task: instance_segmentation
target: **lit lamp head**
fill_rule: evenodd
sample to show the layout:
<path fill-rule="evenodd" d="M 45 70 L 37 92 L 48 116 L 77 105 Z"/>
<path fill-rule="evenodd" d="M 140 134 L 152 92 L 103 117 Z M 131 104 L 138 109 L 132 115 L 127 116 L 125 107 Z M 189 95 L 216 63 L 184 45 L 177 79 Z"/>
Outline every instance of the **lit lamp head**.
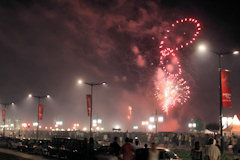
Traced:
<path fill-rule="evenodd" d="M 238 55 L 239 53 L 239 51 L 233 51 L 234 56 L 235 55 Z"/>
<path fill-rule="evenodd" d="M 29 94 L 28 97 L 31 98 L 32 96 L 32 94 Z"/>
<path fill-rule="evenodd" d="M 103 84 L 104 86 L 108 84 L 106 82 L 102 82 L 102 86 Z"/>
<path fill-rule="evenodd" d="M 189 128 L 192 128 L 193 126 L 192 122 L 191 124 L 190 122 L 188 125 Z"/>
<path fill-rule="evenodd" d="M 83 84 L 83 81 L 82 80 L 78 80 L 78 84 Z"/>
<path fill-rule="evenodd" d="M 207 49 L 205 45 L 202 44 L 198 46 L 198 50 L 201 52 L 205 52 Z"/>
<path fill-rule="evenodd" d="M 155 118 L 154 117 L 150 117 L 149 120 L 150 122 L 154 122 L 155 120 Z"/>
<path fill-rule="evenodd" d="M 163 116 L 159 116 L 158 118 L 158 122 L 163 122 L 164 120 Z"/>

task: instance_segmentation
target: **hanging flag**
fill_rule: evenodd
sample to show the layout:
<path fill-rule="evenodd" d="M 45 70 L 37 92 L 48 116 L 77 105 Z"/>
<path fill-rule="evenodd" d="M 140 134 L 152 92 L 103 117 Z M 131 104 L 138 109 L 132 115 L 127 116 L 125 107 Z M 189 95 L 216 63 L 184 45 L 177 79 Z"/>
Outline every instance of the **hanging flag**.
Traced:
<path fill-rule="evenodd" d="M 230 71 L 225 69 L 221 70 L 221 83 L 222 89 L 221 87 L 222 93 L 222 107 L 232 107 L 231 89 L 230 82 Z"/>
<path fill-rule="evenodd" d="M 5 109 L 2 109 L 2 119 L 4 123 L 5 121 Z"/>
<path fill-rule="evenodd" d="M 87 102 L 87 106 L 88 116 L 92 115 L 91 114 L 91 100 L 92 96 L 90 95 L 86 95 Z"/>
<path fill-rule="evenodd" d="M 42 120 L 43 116 L 43 104 L 39 104 L 39 120 Z"/>

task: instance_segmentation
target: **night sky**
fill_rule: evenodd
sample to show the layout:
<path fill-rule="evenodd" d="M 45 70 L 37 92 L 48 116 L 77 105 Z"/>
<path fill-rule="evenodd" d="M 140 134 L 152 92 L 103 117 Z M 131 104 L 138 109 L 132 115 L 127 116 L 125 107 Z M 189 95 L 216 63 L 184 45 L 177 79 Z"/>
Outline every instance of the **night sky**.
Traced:
<path fill-rule="evenodd" d="M 165 30 L 177 19 L 192 17 L 200 21 L 202 30 L 197 40 L 190 46 L 181 50 L 178 55 L 183 69 L 183 77 L 189 82 L 191 96 L 187 103 L 175 107 L 166 115 L 164 124 L 158 130 L 182 130 L 186 127 L 186 123 L 198 116 L 208 122 L 218 122 L 219 108 L 218 77 L 218 61 L 217 56 L 209 52 L 203 53 L 197 53 L 197 46 L 203 43 L 207 45 L 209 49 L 216 51 L 231 51 L 240 49 L 240 35 L 238 23 L 240 16 L 238 6 L 234 1 L 168 0 L 78 0 L 44 0 L 40 1 L 26 0 L 0 0 L 0 7 L 0 102 L 15 102 L 17 106 L 9 106 L 6 113 L 7 119 L 20 119 L 31 122 L 36 121 L 37 117 L 37 100 L 31 100 L 27 98 L 28 94 L 39 95 L 51 94 L 51 99 L 45 101 L 44 116 L 41 122 L 44 126 L 53 126 L 55 120 L 62 120 L 66 127 L 70 127 L 75 122 L 79 122 L 81 127 L 88 126 L 89 120 L 87 116 L 86 95 L 90 93 L 89 86 L 77 84 L 78 79 L 88 82 L 107 82 L 109 86 L 95 86 L 93 97 L 93 116 L 103 118 L 104 128 L 109 129 L 118 123 L 124 130 L 140 123 L 154 113 L 156 107 L 162 112 L 154 95 L 153 77 L 159 64 L 159 42 L 163 39 Z M 240 79 L 240 56 L 228 55 L 223 57 L 223 67 L 231 70 L 231 79 L 233 108 L 224 110 L 224 115 L 240 114 L 239 103 L 240 87 L 239 83 Z M 128 123 L 127 116 L 129 105 L 133 107 L 133 119 Z"/>

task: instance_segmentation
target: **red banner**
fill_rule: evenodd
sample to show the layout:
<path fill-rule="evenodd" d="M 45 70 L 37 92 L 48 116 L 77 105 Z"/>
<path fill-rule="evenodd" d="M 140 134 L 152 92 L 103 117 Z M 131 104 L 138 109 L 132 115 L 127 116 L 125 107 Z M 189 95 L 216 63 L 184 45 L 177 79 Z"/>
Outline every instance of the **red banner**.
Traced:
<path fill-rule="evenodd" d="M 88 116 L 92 115 L 91 114 L 91 97 L 92 99 L 91 95 L 86 95 L 87 102 L 87 106 Z"/>
<path fill-rule="evenodd" d="M 222 89 L 221 87 L 222 93 L 222 107 L 232 107 L 231 89 L 230 82 L 230 71 L 228 70 L 221 70 L 221 83 Z"/>
<path fill-rule="evenodd" d="M 2 109 L 2 119 L 4 123 L 5 120 L 5 109 Z"/>
<path fill-rule="evenodd" d="M 42 120 L 43 116 L 43 104 L 39 104 L 39 120 Z"/>

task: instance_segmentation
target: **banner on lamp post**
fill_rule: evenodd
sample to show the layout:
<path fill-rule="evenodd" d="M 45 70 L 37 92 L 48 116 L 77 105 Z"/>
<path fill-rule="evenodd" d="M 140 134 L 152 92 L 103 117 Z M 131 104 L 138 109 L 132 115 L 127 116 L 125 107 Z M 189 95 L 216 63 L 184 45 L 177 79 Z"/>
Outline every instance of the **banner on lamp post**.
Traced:
<path fill-rule="evenodd" d="M 2 119 L 4 123 L 5 121 L 5 109 L 2 109 Z"/>
<path fill-rule="evenodd" d="M 39 120 L 42 120 L 43 116 L 43 104 L 39 104 L 39 109 L 38 107 L 39 111 Z"/>
<path fill-rule="evenodd" d="M 221 87 L 222 93 L 222 107 L 231 108 L 232 106 L 231 90 L 230 81 L 230 71 L 225 69 L 224 69 L 222 70 L 221 71 L 221 85 L 222 89 Z"/>
<path fill-rule="evenodd" d="M 91 104 L 92 106 L 91 102 L 92 96 L 90 95 L 86 95 L 87 102 L 87 106 L 88 116 L 92 115 L 91 114 Z"/>

